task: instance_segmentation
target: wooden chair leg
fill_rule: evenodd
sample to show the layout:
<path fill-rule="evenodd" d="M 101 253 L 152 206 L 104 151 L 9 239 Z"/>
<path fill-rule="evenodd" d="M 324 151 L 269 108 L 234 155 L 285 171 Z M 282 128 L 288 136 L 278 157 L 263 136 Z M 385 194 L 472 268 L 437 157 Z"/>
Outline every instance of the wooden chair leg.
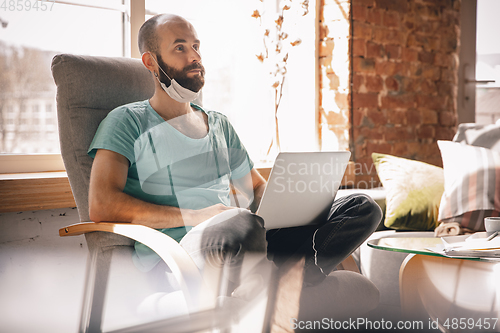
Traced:
<path fill-rule="evenodd" d="M 87 268 L 87 272 L 80 323 L 80 332 L 90 333 L 101 332 L 101 328 L 105 298 L 109 272 L 112 254 L 112 250 L 103 250 L 100 248 L 94 248 L 89 254 Z"/>
<path fill-rule="evenodd" d="M 269 298 L 268 311 L 266 320 L 267 324 L 264 331 L 273 333 L 282 332 L 287 332 L 294 333 L 290 323 L 290 318 L 297 318 L 299 313 L 300 303 L 300 298 L 302 290 L 304 269 L 305 257 L 296 259 L 290 260 L 286 263 L 276 272 L 274 280 L 274 285 L 269 288 L 276 290 L 274 297 L 270 294 Z"/>

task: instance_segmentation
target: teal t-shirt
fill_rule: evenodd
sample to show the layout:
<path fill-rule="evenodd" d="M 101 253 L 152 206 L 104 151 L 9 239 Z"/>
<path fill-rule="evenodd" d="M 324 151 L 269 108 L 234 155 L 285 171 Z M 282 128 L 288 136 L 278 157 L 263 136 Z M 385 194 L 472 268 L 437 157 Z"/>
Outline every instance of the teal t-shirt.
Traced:
<path fill-rule="evenodd" d="M 107 149 L 123 155 L 130 162 L 124 192 L 132 196 L 147 202 L 189 209 L 200 209 L 220 203 L 230 205 L 230 179 L 238 179 L 249 173 L 253 164 L 238 136 L 228 120 L 223 114 L 213 111 L 206 111 L 193 103 L 191 106 L 207 115 L 209 129 L 207 135 L 196 140 L 183 134 L 173 126 L 173 122 L 182 123 L 182 119 L 175 118 L 174 122 L 164 120 L 151 106 L 148 100 L 125 105 L 112 110 L 101 123 L 88 150 L 89 156 L 94 157 L 98 149 Z M 179 227 L 160 230 L 179 242 L 191 227 Z M 149 259 L 149 249 L 142 245 L 136 245 L 137 253 L 143 264 L 151 260 L 157 262 L 158 257 Z"/>

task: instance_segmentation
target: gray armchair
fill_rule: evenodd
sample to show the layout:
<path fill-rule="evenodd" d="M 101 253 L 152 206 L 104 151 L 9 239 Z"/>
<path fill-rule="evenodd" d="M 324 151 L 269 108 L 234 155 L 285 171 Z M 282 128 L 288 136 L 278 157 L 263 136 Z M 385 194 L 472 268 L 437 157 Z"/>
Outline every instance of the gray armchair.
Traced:
<path fill-rule="evenodd" d="M 108 280 L 112 259 L 120 261 L 120 267 L 133 265 L 131 261 L 134 241 L 139 241 L 153 249 L 165 262 L 172 271 L 184 295 L 189 310 L 194 311 L 209 305 L 200 303 L 200 292 L 207 286 L 192 260 L 176 241 L 158 231 L 144 226 L 127 223 L 90 223 L 88 205 L 88 195 L 92 158 L 87 155 L 87 151 L 99 124 L 109 112 L 117 106 L 151 97 L 154 91 L 154 83 L 147 69 L 137 59 L 81 56 L 62 54 L 55 56 L 52 62 L 52 72 L 57 88 L 57 107 L 61 152 L 82 223 L 66 227 L 59 231 L 61 236 L 85 235 L 90 255 L 88 263 L 86 287 L 80 327 L 80 332 L 101 332 L 107 291 L 109 292 Z M 124 279 L 138 284 L 147 280 L 142 273 L 133 268 L 123 275 Z M 153 291 L 146 288 L 138 297 L 144 297 Z M 205 322 L 212 322 L 213 318 L 207 317 Z M 134 278 L 128 275 L 135 271 Z"/>

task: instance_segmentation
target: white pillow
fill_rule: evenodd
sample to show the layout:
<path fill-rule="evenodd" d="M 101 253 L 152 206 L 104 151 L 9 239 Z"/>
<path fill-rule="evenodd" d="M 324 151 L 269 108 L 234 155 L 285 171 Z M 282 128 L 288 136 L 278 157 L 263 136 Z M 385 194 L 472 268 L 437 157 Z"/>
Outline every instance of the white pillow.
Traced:
<path fill-rule="evenodd" d="M 443 222 L 458 222 L 463 227 L 478 231 L 484 230 L 484 217 L 500 215 L 500 153 L 489 149 L 448 141 L 437 141 L 440 149 L 443 162 L 445 188 L 440 204 L 438 221 Z"/>

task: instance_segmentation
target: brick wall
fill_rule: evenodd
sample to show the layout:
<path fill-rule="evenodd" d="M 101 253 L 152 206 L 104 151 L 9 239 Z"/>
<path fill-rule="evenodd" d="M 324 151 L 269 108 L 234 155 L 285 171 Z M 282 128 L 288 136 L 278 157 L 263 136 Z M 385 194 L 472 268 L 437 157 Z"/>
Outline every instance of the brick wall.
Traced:
<path fill-rule="evenodd" d="M 339 149 L 351 149 L 356 167 L 356 182 L 359 187 L 375 185 L 376 171 L 372 168 L 371 153 L 376 152 L 409 158 L 441 166 L 441 159 L 436 140 L 450 140 L 455 133 L 457 121 L 457 97 L 460 0 L 351 0 L 342 2 L 338 0 L 323 0 L 320 36 L 321 95 L 320 104 L 330 105 L 325 98 L 327 92 L 336 96 L 347 93 L 346 106 L 337 102 L 338 110 L 328 107 L 319 108 L 322 113 L 321 128 L 327 129 L 338 137 Z M 334 60 L 338 40 L 342 43 L 345 29 L 348 33 L 348 62 Z M 347 92 L 342 90 L 343 85 L 332 85 L 332 73 L 336 74 L 335 68 L 342 66 L 348 70 L 348 75 L 338 75 L 345 85 Z M 342 27 L 341 34 L 331 29 L 333 22 L 344 22 L 349 28 Z M 343 7 L 348 16 L 342 18 L 331 6 Z M 324 60 L 329 58 L 329 43 L 333 43 L 332 60 Z M 322 131 L 323 141 L 328 136 Z M 352 84 L 352 90 L 347 88 Z"/>

